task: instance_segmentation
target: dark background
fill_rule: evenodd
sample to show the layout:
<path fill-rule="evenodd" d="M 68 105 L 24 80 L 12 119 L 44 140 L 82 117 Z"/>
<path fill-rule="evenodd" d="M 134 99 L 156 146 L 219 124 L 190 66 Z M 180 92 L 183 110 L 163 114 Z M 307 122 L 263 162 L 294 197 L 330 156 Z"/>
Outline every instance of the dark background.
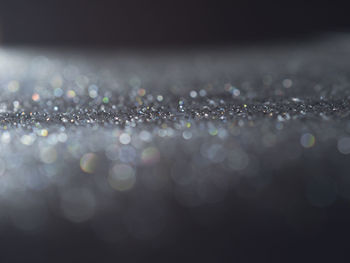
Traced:
<path fill-rule="evenodd" d="M 74 0 L 70 1 L 62 0 L 34 0 L 30 1 L 18 0 L 0 0 L 0 23 L 2 44 L 13 45 L 22 44 L 26 45 L 105 46 L 131 46 L 142 47 L 226 44 L 262 41 L 274 41 L 281 39 L 309 38 L 330 31 L 347 31 L 350 27 L 346 4 L 333 1 L 268 1 L 234 0 L 228 1 L 200 0 L 156 0 L 150 1 L 124 0 L 104 1 Z"/>
<path fill-rule="evenodd" d="M 34 0 L 0 0 L 0 37 L 2 45 L 65 46 L 84 46 L 133 47 L 142 48 L 242 44 L 308 39 L 328 32 L 348 32 L 350 27 L 349 11 L 346 4 L 333 1 L 280 1 L 272 2 L 262 1 L 167 0 L 140 1 L 132 0 L 99 1 L 77 0 L 66 1 Z M 328 221 L 320 227 L 311 219 L 320 212 L 308 208 L 302 201 L 297 215 L 301 215 L 299 231 L 290 228 L 278 213 L 271 213 L 267 208 L 276 206 L 279 201 L 274 196 L 281 196 L 292 202 L 302 196 L 303 184 L 304 162 L 298 166 L 280 171 L 293 179 L 294 184 L 290 186 L 289 181 L 276 183 L 259 202 L 255 200 L 244 202 L 234 196 L 223 205 L 235 207 L 224 214 L 218 214 L 219 221 L 209 226 L 201 226 L 194 222 L 186 209 L 177 207 L 175 203 L 170 204 L 182 225 L 182 231 L 178 232 L 170 244 L 139 243 L 133 239 L 130 244 L 118 247 L 100 242 L 88 227 L 74 225 L 58 219 L 53 222 L 52 232 L 44 232 L 39 236 L 23 233 L 11 228 L 2 229 L 0 262 L 50 262 L 75 261 L 96 262 L 124 260 L 130 258 L 140 261 L 146 259 L 155 262 L 177 262 L 181 261 L 202 262 L 232 262 L 236 261 L 255 262 L 313 262 L 332 261 L 341 262 L 346 257 L 348 244 L 350 215 L 347 203 L 341 201 L 326 211 Z M 201 210 L 193 212 L 204 216 L 217 215 L 216 207 L 205 207 Z M 309 166 L 316 167 L 320 161 Z M 301 175 L 295 179 L 296 173 Z"/>

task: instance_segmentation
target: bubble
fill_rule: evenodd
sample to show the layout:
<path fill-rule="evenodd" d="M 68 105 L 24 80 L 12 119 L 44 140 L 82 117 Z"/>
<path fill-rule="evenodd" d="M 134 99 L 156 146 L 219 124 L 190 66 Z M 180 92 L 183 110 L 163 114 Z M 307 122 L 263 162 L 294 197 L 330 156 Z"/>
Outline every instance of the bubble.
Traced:
<path fill-rule="evenodd" d="M 301 136 L 300 141 L 301 145 L 305 148 L 310 148 L 314 146 L 315 142 L 315 137 L 314 135 L 309 133 L 306 133 Z"/>
<path fill-rule="evenodd" d="M 112 188 L 113 188 L 119 191 L 126 191 L 131 189 L 134 185 L 136 181 L 135 171 L 131 166 L 124 164 L 115 164 L 109 172 L 108 181 Z"/>
<path fill-rule="evenodd" d="M 80 166 L 82 170 L 83 171 L 87 173 L 93 173 L 97 167 L 98 159 L 97 161 L 97 156 L 93 153 L 85 153 L 80 160 Z"/>

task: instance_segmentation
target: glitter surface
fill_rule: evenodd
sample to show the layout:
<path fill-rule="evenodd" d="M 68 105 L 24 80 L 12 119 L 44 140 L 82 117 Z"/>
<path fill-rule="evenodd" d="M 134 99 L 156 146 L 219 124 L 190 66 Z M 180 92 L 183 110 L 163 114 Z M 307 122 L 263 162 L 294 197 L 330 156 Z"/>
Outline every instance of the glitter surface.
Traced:
<path fill-rule="evenodd" d="M 74 224 L 85 223 L 98 239 L 109 244 L 128 244 L 137 241 L 146 243 L 150 240 L 158 244 L 174 238 L 172 228 L 176 210 L 187 211 L 196 223 L 207 226 L 219 224 L 228 211 L 243 210 L 236 203 L 263 205 L 273 214 L 278 213 L 285 221 L 284 228 L 301 231 L 309 216 L 322 225 L 323 214 L 293 213 L 306 207 L 328 209 L 339 202 L 350 201 L 350 185 L 348 177 L 350 146 L 350 83 L 349 60 L 343 58 L 350 55 L 349 40 L 345 35 L 303 44 L 263 48 L 204 50 L 185 52 L 109 52 L 0 49 L 0 87 L 1 91 L 0 112 L 0 201 L 2 224 L 12 226 L 18 230 L 43 235 L 57 219 Z M 300 171 L 304 171 L 302 186 L 294 188 L 285 182 L 300 180 Z M 180 232 L 187 228 L 179 223 L 177 228 Z M 203 208 L 208 208 L 207 213 L 201 214 Z M 279 192 L 285 190 L 289 195 Z"/>

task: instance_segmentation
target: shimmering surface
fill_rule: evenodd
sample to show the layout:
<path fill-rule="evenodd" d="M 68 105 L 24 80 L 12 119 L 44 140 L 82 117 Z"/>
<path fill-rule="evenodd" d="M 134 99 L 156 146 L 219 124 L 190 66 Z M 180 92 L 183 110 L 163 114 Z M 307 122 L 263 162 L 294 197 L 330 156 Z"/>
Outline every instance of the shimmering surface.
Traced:
<path fill-rule="evenodd" d="M 134 240 L 161 242 L 172 240 L 175 234 L 170 231 L 179 215 L 174 212 L 180 208 L 189 211 L 192 219 L 200 225 L 218 225 L 227 211 L 233 211 L 239 202 L 251 202 L 268 206 L 268 212 L 281 214 L 288 228 L 300 230 L 311 216 L 319 225 L 324 223 L 323 212 L 318 214 L 298 213 L 306 207 L 324 209 L 350 198 L 350 186 L 348 176 L 350 145 L 350 61 L 346 58 L 350 56 L 349 37 L 334 37 L 297 45 L 240 49 L 144 52 L 110 52 L 31 50 L 5 48 L 0 50 L 0 87 L 1 91 L 0 112 L 0 199 L 2 224 L 35 234 L 46 232 L 57 218 L 76 224 L 84 223 L 101 242 L 128 244 Z M 304 176 L 301 186 L 295 187 L 283 183 L 300 180 L 300 172 Z M 281 187 L 291 194 L 286 196 L 277 190 Z M 197 212 L 209 206 L 212 210 L 202 213 Z"/>

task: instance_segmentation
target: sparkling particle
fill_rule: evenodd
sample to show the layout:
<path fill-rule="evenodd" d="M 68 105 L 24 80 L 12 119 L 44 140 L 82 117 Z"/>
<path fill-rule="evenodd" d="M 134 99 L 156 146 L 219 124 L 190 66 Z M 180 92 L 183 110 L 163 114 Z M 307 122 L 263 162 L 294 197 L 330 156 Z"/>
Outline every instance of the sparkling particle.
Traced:
<path fill-rule="evenodd" d="M 299 211 L 306 212 L 304 219 L 312 219 L 324 210 L 306 209 L 303 202 L 319 207 L 326 207 L 334 203 L 339 195 L 350 196 L 350 182 L 346 155 L 350 154 L 350 93 L 347 72 L 341 69 L 348 61 L 338 61 L 342 54 L 347 54 L 349 45 L 335 45 L 341 52 L 335 49 L 329 52 L 330 41 L 321 48 L 309 49 L 305 52 L 295 52 L 288 49 L 278 49 L 256 56 L 256 52 L 234 52 L 226 57 L 226 51 L 205 52 L 202 56 L 164 56 L 160 59 L 147 56 L 137 59 L 138 55 L 94 59 L 99 56 L 83 56 L 77 59 L 82 51 L 78 50 L 61 57 L 53 53 L 47 57 L 31 57 L 34 50 L 27 54 L 4 49 L 0 53 L 0 86 L 2 97 L 0 104 L 0 195 L 3 210 L 0 217 L 9 218 L 15 227 L 29 229 L 26 225 L 40 206 L 76 223 L 91 220 L 91 228 L 99 220 L 110 220 L 108 231 L 131 233 L 137 224 L 137 233 L 151 235 L 154 228 L 148 226 L 172 223 L 167 199 L 157 194 L 173 197 L 183 206 L 192 207 L 220 201 L 228 191 L 253 201 L 258 200 L 262 189 L 276 179 L 273 174 L 282 173 L 292 165 L 298 170 L 310 165 L 298 183 L 305 196 L 298 201 L 303 206 L 284 209 L 275 208 L 293 216 Z M 202 217 L 199 208 L 190 215 L 205 225 L 218 216 Z M 112 190 L 133 192 L 123 195 Z M 294 177 L 287 171 L 288 181 Z M 145 220 L 150 214 L 151 224 Z M 13 211 L 23 211 L 13 216 Z M 309 181 L 312 173 L 317 176 Z M 323 161 L 325 165 L 314 165 Z M 330 170 L 323 168 L 331 164 Z M 300 43 L 298 50 L 304 49 Z M 132 77 L 137 71 L 138 77 Z M 340 154 L 331 154 L 335 150 Z"/>
<path fill-rule="evenodd" d="M 314 135 L 309 133 L 306 133 L 301 136 L 300 141 L 301 145 L 305 148 L 310 148 L 314 146 L 315 142 L 315 137 Z"/>

